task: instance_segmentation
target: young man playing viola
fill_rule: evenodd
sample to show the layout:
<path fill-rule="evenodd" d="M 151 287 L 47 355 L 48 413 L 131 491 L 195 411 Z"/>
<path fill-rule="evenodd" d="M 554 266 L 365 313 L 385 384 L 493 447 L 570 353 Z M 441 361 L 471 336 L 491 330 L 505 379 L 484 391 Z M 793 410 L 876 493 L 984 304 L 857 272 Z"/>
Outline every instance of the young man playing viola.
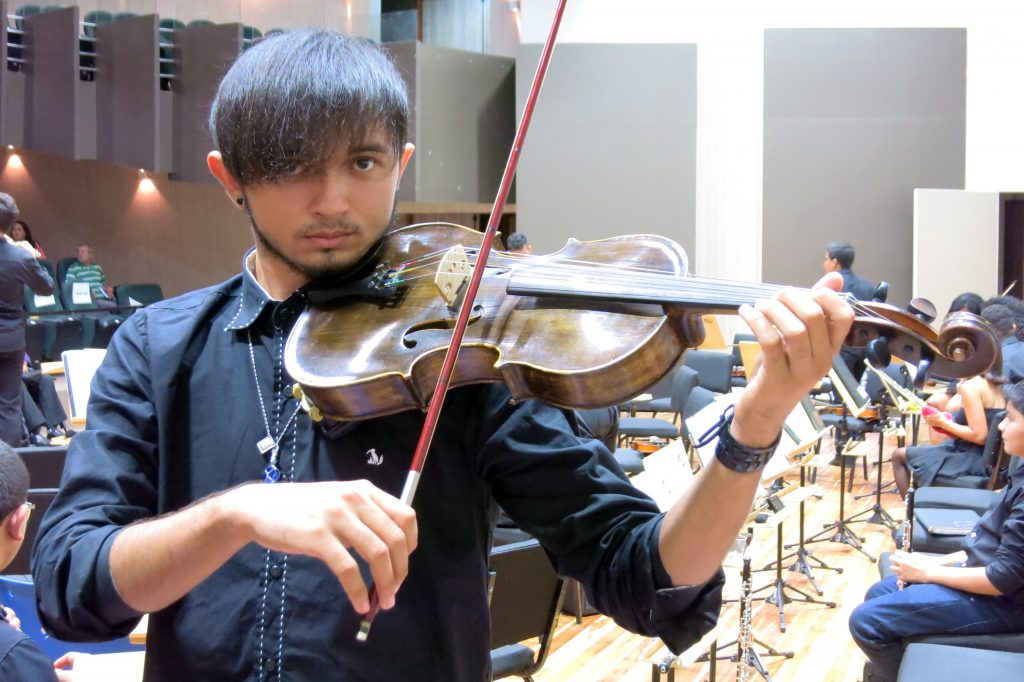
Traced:
<path fill-rule="evenodd" d="M 667 515 L 630 485 L 600 442 L 579 437 L 572 414 L 533 400 L 512 405 L 504 385 L 473 385 L 451 391 L 412 508 L 397 500 L 424 416 L 414 411 L 344 425 L 314 425 L 292 396 L 282 357 L 285 338 L 304 302 L 296 289 L 358 269 L 392 223 L 398 183 L 411 155 L 405 85 L 384 53 L 367 42 L 324 31 L 302 31 L 269 38 L 243 54 L 224 78 L 210 114 L 216 144 L 208 165 L 230 198 L 250 219 L 255 243 L 237 276 L 220 285 L 153 305 L 132 316 L 113 341 L 92 388 L 89 427 L 72 441 L 62 489 L 44 521 L 33 562 L 44 622 L 58 637 L 104 638 L 128 633 L 144 612 L 151 614 L 146 658 L 147 680 L 215 679 L 478 680 L 488 679 L 487 554 L 498 505 L 546 547 L 559 573 L 580 579 L 596 606 L 633 631 L 661 637 L 676 651 L 694 642 L 717 618 L 723 579 L 719 566 L 749 509 L 764 459 L 756 449 L 771 449 L 791 408 L 827 371 L 852 321 L 852 311 L 836 294 L 839 278 L 809 293 L 791 291 L 740 311 L 764 347 L 764 364 L 741 397 L 718 457 Z M 383 608 L 366 643 L 354 642 L 372 582 Z M 263 482 L 269 465 L 279 478 Z"/>

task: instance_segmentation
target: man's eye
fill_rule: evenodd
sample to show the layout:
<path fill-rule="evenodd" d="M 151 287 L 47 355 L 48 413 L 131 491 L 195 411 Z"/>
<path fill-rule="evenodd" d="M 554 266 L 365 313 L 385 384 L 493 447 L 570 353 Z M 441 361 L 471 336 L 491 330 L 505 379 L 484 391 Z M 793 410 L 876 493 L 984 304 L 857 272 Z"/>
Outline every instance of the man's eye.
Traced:
<path fill-rule="evenodd" d="M 355 161 L 356 168 L 362 171 L 372 170 L 376 164 L 375 160 L 371 158 L 360 158 Z"/>

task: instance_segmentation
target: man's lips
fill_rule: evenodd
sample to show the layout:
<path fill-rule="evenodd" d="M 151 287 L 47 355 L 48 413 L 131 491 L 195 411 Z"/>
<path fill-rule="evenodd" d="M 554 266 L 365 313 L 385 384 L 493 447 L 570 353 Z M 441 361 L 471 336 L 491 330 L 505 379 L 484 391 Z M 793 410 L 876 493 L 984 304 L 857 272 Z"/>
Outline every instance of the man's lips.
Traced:
<path fill-rule="evenodd" d="M 357 232 L 317 232 L 306 236 L 307 239 L 319 248 L 334 248 L 343 245 L 357 236 Z"/>

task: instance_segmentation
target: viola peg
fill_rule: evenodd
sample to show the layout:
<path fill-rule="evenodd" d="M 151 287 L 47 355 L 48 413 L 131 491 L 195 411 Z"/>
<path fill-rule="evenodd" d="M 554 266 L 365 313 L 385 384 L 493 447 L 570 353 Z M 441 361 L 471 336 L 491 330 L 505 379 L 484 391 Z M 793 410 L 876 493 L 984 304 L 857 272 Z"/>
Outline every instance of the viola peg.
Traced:
<path fill-rule="evenodd" d="M 910 313 L 927 324 L 931 324 L 936 318 L 937 314 L 937 310 L 934 304 L 930 300 L 920 297 L 915 297 L 909 303 L 907 309 Z"/>
<path fill-rule="evenodd" d="M 889 290 L 890 283 L 881 281 L 872 296 L 872 301 L 879 303 L 884 303 L 886 302 Z"/>
<path fill-rule="evenodd" d="M 879 337 L 872 340 L 868 343 L 866 348 L 868 360 L 874 368 L 881 370 L 887 367 L 890 363 L 892 358 L 888 343 L 887 337 Z"/>
<path fill-rule="evenodd" d="M 300 384 L 296 383 L 292 387 L 291 392 L 294 399 L 301 400 L 304 398 L 304 392 Z"/>
<path fill-rule="evenodd" d="M 917 370 L 914 381 L 914 388 L 917 390 L 923 389 L 929 374 L 932 360 L 928 358 L 922 358 L 917 365 Z"/>

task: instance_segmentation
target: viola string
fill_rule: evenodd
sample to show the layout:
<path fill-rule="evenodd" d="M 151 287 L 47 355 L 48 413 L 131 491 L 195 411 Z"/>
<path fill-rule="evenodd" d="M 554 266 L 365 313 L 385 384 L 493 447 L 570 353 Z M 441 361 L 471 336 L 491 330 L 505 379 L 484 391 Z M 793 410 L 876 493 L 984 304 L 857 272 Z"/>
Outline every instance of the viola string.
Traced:
<path fill-rule="evenodd" d="M 564 258 L 552 258 L 547 256 L 509 255 L 497 251 L 491 265 L 500 267 L 504 261 L 512 261 L 509 265 L 522 264 L 533 279 L 550 279 L 554 287 L 582 273 L 591 285 L 607 287 L 612 290 L 623 285 L 621 275 L 629 275 L 628 286 L 635 287 L 640 286 L 655 292 L 665 292 L 662 298 L 679 298 L 682 294 L 703 296 L 711 301 L 727 305 L 739 305 L 772 295 L 784 289 L 784 285 L 738 282 L 715 278 L 691 276 L 659 269 L 636 266 L 611 266 L 607 264 Z M 433 276 L 433 269 L 441 260 L 445 252 L 438 251 L 405 261 L 396 274 L 402 283 Z M 842 296 L 860 316 L 881 319 L 885 318 L 859 302 L 850 293 Z M 411 272 L 432 270 L 422 275 L 408 276 Z M 470 250 L 466 253 L 471 257 L 475 254 Z"/>

